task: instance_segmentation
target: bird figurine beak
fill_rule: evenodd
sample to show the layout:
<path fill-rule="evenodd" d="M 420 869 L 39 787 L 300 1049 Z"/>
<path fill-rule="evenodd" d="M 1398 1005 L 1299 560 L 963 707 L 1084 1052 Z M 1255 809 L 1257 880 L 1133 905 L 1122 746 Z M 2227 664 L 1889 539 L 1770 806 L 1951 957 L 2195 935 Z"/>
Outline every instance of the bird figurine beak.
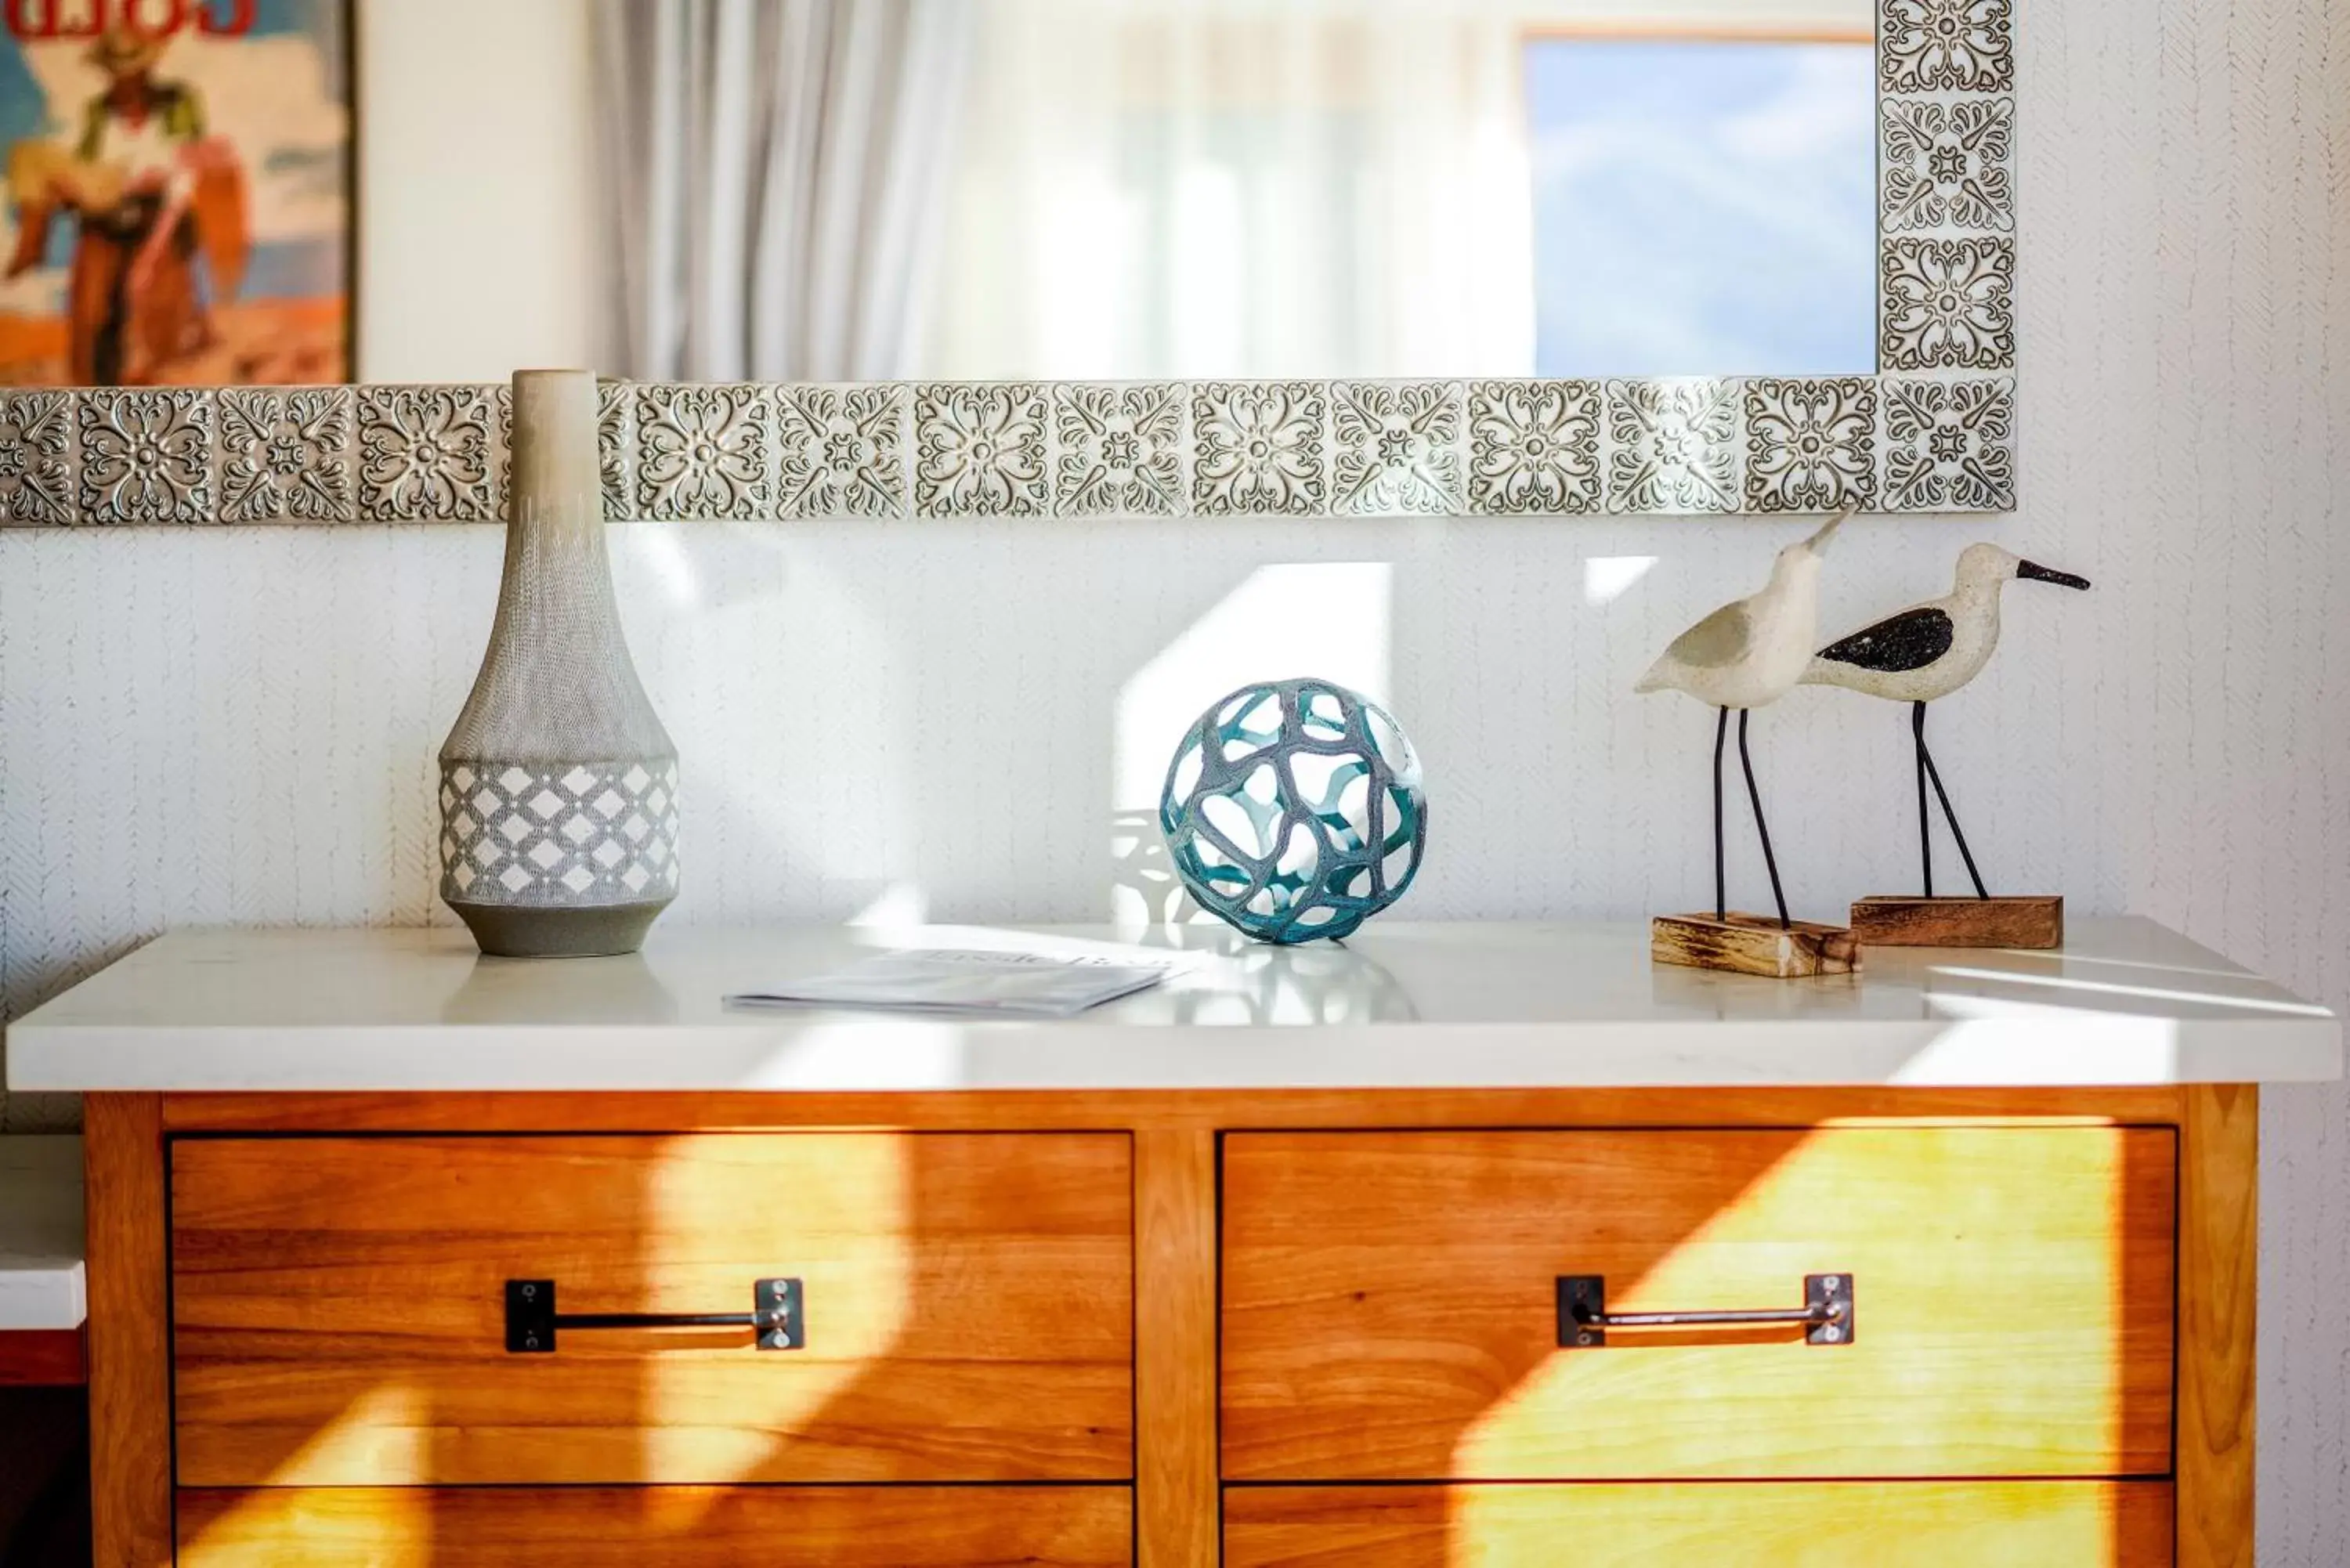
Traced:
<path fill-rule="evenodd" d="M 1849 504 L 1837 513 L 1814 535 L 1804 541 L 1804 547 L 1815 556 L 1823 555 L 1833 535 L 1839 527 L 1855 514 L 1858 508 L 1856 504 Z"/>
<path fill-rule="evenodd" d="M 2051 568 L 2028 560 L 2019 562 L 2015 574 L 2018 578 L 2048 582 L 2076 590 L 2085 590 L 2091 587 L 2091 582 L 2085 577 Z"/>

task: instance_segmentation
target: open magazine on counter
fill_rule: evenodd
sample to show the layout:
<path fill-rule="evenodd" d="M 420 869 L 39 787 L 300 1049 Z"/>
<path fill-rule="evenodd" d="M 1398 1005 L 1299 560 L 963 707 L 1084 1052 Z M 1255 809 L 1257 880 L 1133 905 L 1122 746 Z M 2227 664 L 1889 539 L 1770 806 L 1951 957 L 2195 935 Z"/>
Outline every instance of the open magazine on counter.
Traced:
<path fill-rule="evenodd" d="M 1031 1017 L 1066 1017 L 1155 985 L 1183 965 L 1181 954 L 1160 955 L 1138 947 L 1130 956 L 939 949 L 878 952 L 837 971 L 728 996 L 729 1004 L 754 1007 L 807 1005 L 865 1007 L 919 1012 L 998 1013 Z"/>

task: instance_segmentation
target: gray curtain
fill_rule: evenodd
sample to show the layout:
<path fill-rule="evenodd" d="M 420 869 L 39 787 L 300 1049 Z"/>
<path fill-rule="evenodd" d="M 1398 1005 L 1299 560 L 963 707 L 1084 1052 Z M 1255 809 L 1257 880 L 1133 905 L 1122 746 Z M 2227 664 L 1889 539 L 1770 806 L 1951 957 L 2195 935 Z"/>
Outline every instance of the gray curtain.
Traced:
<path fill-rule="evenodd" d="M 643 379 L 834 380 L 893 379 L 912 373 L 970 47 L 972 0 L 596 0 L 612 217 L 619 256 L 617 340 L 625 346 L 624 373 Z"/>

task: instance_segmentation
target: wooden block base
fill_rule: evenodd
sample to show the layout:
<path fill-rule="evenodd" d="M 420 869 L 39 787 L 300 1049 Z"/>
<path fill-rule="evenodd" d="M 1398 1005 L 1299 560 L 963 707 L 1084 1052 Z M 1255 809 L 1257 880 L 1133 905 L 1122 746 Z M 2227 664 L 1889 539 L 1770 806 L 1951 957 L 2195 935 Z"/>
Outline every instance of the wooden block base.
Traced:
<path fill-rule="evenodd" d="M 1800 921 L 1784 928 L 1774 919 L 1732 910 L 1723 920 L 1701 914 L 1659 916 L 1652 919 L 1652 959 L 1657 962 L 1783 979 L 1852 973 L 1861 966 L 1858 947 L 1849 929 Z"/>
<path fill-rule="evenodd" d="M 2056 896 L 2005 897 L 2002 898 L 1873 896 L 1852 904 L 1851 929 L 1862 946 L 1910 946 L 2045 950 L 2061 948 L 2064 938 L 2063 898 Z"/>

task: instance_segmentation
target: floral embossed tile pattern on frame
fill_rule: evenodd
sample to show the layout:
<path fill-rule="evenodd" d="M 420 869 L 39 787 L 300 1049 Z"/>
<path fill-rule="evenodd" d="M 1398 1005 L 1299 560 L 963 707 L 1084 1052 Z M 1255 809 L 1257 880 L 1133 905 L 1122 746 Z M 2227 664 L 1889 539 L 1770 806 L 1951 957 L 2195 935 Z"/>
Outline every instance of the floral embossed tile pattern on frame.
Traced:
<path fill-rule="evenodd" d="M 1279 517 L 1783 514 L 1857 505 L 1893 512 L 1981 512 L 2013 506 L 2013 378 L 1922 375 L 1650 380 L 1301 381 L 1170 383 L 608 384 L 600 400 L 599 469 L 605 514 L 618 521 L 926 518 Z M 504 388 L 466 385 L 0 392 L 0 526 L 364 523 L 497 523 L 504 514 L 509 414 Z"/>

